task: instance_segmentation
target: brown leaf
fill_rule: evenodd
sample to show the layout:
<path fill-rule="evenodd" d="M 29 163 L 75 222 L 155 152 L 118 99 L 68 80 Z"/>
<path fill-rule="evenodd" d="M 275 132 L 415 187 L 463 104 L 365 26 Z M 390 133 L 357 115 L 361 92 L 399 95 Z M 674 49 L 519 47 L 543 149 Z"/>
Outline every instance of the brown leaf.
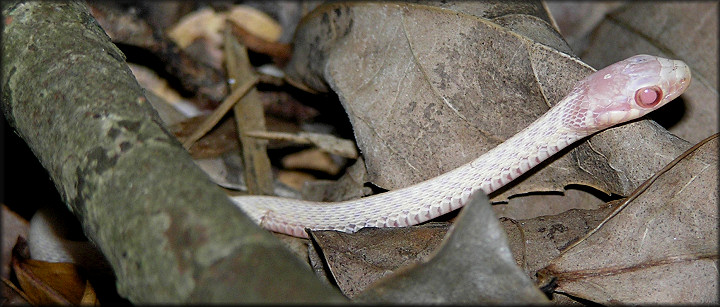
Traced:
<path fill-rule="evenodd" d="M 619 205 L 618 201 L 613 201 L 595 210 L 574 209 L 555 215 L 541 216 L 530 219 L 517 220 L 506 218 L 499 219 L 507 234 L 509 246 L 516 261 L 530 278 L 535 279 L 535 273 L 540 269 L 546 266 L 550 261 L 558 256 L 565 248 L 602 222 L 609 213 Z"/>
<path fill-rule="evenodd" d="M 312 238 L 324 257 L 327 266 L 338 286 L 346 296 L 351 298 L 362 291 L 373 282 L 401 267 L 420 262 L 436 249 L 452 224 L 446 223 L 430 223 L 422 225 L 400 228 L 367 228 L 353 234 L 331 231 L 312 231 Z M 596 210 L 585 210 L 575 209 L 553 216 L 545 216 L 517 221 L 507 218 L 499 218 L 500 223 L 508 237 L 508 244 L 516 262 L 529 278 L 534 279 L 536 271 L 544 267 L 566 247 L 596 226 L 617 206 L 619 202 L 612 202 Z"/>
<path fill-rule="evenodd" d="M 566 189 L 561 193 L 557 192 L 547 193 L 536 193 L 517 195 L 509 198 L 507 203 L 493 204 L 493 211 L 500 217 L 504 217 L 517 220 L 526 220 L 542 216 L 557 215 L 568 210 L 575 209 L 581 209 L 592 210 L 600 208 L 607 202 L 609 197 L 598 197 L 598 193 L 589 193 L 590 189 L 578 189 L 571 187 Z"/>
<path fill-rule="evenodd" d="M 282 158 L 281 161 L 283 168 L 290 169 L 302 169 L 320 171 L 332 175 L 336 175 L 341 171 L 341 166 L 325 151 L 315 148 L 311 148 L 287 155 Z"/>
<path fill-rule="evenodd" d="M 2 291 L 0 294 L 0 302 L 4 305 L 10 306 L 15 305 L 30 305 L 30 302 L 24 292 L 19 289 L 7 278 L 3 277 L 2 280 Z M 9 272 L 10 270 L 6 271 Z"/>
<path fill-rule="evenodd" d="M 70 263 L 54 263 L 28 259 L 26 242 L 20 237 L 13 250 L 13 270 L 22 289 L 25 293 L 32 304 L 39 305 L 53 304 L 70 305 L 77 305 L 81 304 L 94 305 L 99 305 L 94 293 L 94 291 L 88 280 L 82 274 L 79 267 Z"/>
<path fill-rule="evenodd" d="M 584 61 L 597 67 L 602 67 L 635 54 L 643 53 L 681 59 L 691 67 L 694 80 L 681 99 L 649 115 L 678 136 L 694 143 L 718 131 L 717 93 L 718 75 L 718 25 L 717 21 L 718 9 L 718 2 L 663 2 L 659 3 L 639 2 L 632 2 L 611 13 L 594 32 L 593 39 L 587 49 L 581 53 Z"/>
<path fill-rule="evenodd" d="M 320 91 L 332 89 L 337 92 L 353 126 L 358 144 L 367 163 L 369 180 L 382 188 L 397 189 L 440 175 L 476 158 L 528 125 L 564 96 L 574 83 L 592 72 L 592 68 L 571 56 L 569 48 L 543 17 L 546 13 L 540 3 L 495 5 L 477 2 L 463 2 L 444 8 L 415 4 L 350 2 L 324 5 L 305 18 L 297 30 L 293 60 L 288 66 L 288 75 Z M 629 125 L 599 134 L 589 140 L 593 143 L 560 154 L 554 163 L 545 163 L 542 170 L 535 170 L 493 195 L 492 201 L 502 201 L 512 195 L 537 191 L 561 191 L 569 184 L 585 185 L 610 193 L 625 195 L 687 146 L 683 141 L 663 133 L 660 127 L 641 121 L 634 126 Z M 641 151 L 658 153 L 659 159 L 645 159 Z M 652 135 L 658 138 L 637 138 L 636 135 Z"/>
<path fill-rule="evenodd" d="M 2 228 L 2 239 L 1 243 L 2 245 L 0 259 L 2 262 L 2 266 L 0 270 L 2 273 L 2 278 L 9 278 L 8 272 L 10 272 L 11 254 L 13 244 L 19 236 L 22 237 L 28 237 L 29 225 L 27 220 L 13 211 L 6 205 L 3 204 L 0 207 L 2 211 L 0 215 L 2 222 L 0 225 Z"/>
<path fill-rule="evenodd" d="M 559 30 L 565 39 L 575 52 L 584 50 L 592 37 L 590 35 L 593 29 L 604 19 L 606 14 L 624 3 L 617 1 L 548 1 L 545 3 L 557 24 Z"/>
<path fill-rule="evenodd" d="M 497 303 L 511 304 L 515 303 L 534 304 L 548 302 L 546 298 L 516 264 L 507 245 L 505 233 L 493 213 L 487 197 L 481 192 L 475 194 L 468 205 L 464 207 L 442 243 L 433 254 L 421 263 L 404 267 L 397 272 L 377 282 L 356 299 L 365 302 L 426 303 Z"/>
<path fill-rule="evenodd" d="M 279 170 L 276 177 L 277 181 L 293 189 L 294 190 L 299 191 L 303 187 L 305 183 L 316 179 L 314 176 L 306 172 L 291 170 Z"/>
<path fill-rule="evenodd" d="M 619 303 L 626 304 L 649 303 L 718 303 L 718 139 L 716 134 L 697 145 L 679 157 L 640 188 L 624 203 L 596 228 L 585 237 L 572 245 L 537 275 L 546 282 L 552 281 L 558 285 L 556 291 L 600 303 Z"/>
<path fill-rule="evenodd" d="M 439 244 L 447 232 L 448 223 L 431 223 L 420 226 L 406 227 L 397 229 L 387 228 L 365 228 L 356 233 L 351 234 L 335 231 L 313 231 L 311 237 L 320 249 L 331 274 L 343 294 L 351 298 L 366 289 L 370 284 L 391 273 L 400 267 L 417 263 L 428 256 Z"/>
<path fill-rule="evenodd" d="M 228 152 L 237 152 L 241 149 L 236 136 L 237 132 L 232 119 L 229 118 L 221 121 L 218 125 L 208 133 L 199 139 L 190 147 L 189 151 L 194 159 L 214 158 Z M 196 116 L 175 124 L 169 128 L 178 139 L 185 139 L 197 130 L 207 120 L 208 116 Z"/>
<path fill-rule="evenodd" d="M 371 194 L 372 190 L 364 185 L 367 175 L 365 168 L 365 162 L 360 156 L 357 161 L 347 168 L 344 174 L 337 180 L 321 180 L 309 181 L 304 184 L 301 191 L 302 195 L 302 199 L 309 200 L 330 202 L 335 201 L 340 201 L 362 197 Z"/>

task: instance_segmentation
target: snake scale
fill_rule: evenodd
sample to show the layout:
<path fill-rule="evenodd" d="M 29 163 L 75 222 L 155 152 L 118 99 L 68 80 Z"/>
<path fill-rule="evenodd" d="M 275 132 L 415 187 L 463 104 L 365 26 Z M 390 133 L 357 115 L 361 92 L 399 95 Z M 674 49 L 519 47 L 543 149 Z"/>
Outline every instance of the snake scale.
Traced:
<path fill-rule="evenodd" d="M 408 187 L 371 196 L 342 202 L 328 203 L 306 201 L 268 196 L 235 196 L 231 200 L 257 223 L 266 229 L 299 237 L 308 237 L 304 229 L 354 232 L 364 227 L 400 227 L 419 224 L 464 206 L 475 191 L 480 190 L 489 194 L 515 179 L 544 160 L 576 141 L 609 127 L 638 118 L 664 105 L 684 92 L 691 80 L 689 67 L 681 61 L 646 55 L 637 55 L 609 66 L 592 74 L 577 83 L 567 96 L 529 126 L 478 158 L 452 171 Z"/>
<path fill-rule="evenodd" d="M 452 171 L 409 187 L 358 199 L 334 203 L 323 203 L 267 196 L 231 196 L 232 201 L 258 224 L 270 230 L 300 237 L 307 237 L 305 229 L 354 232 L 364 227 L 400 227 L 421 223 L 464 206 L 475 191 L 482 190 L 487 195 L 508 183 L 565 147 L 587 136 L 612 126 L 638 118 L 664 105 L 684 92 L 690 84 L 691 75 L 688 66 L 681 61 L 646 55 L 637 55 L 609 66 L 594 73 L 577 83 L 567 96 L 529 126 L 511 138 L 474 160 Z M 28 242 L 34 259 L 46 258 L 50 261 L 77 262 L 80 253 L 93 253 L 93 247 L 87 242 L 81 244 L 62 238 L 52 225 L 52 216 L 40 211 L 33 219 Z"/>

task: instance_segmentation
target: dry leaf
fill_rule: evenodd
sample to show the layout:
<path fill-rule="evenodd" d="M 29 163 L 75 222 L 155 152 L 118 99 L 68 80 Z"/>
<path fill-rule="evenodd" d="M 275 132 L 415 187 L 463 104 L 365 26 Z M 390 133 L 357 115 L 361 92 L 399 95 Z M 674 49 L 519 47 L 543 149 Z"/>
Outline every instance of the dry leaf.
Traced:
<path fill-rule="evenodd" d="M 263 12 L 248 6 L 238 5 L 229 10 L 226 14 L 227 19 L 257 37 L 270 42 L 274 42 L 278 40 L 282 33 L 282 27 L 272 18 Z"/>
<path fill-rule="evenodd" d="M 307 16 L 297 30 L 293 60 L 288 66 L 288 75 L 320 91 L 332 89 L 337 93 L 353 125 L 358 144 L 366 161 L 370 181 L 385 189 L 397 189 L 437 176 L 476 158 L 528 125 L 555 103 L 580 79 L 591 73 L 592 69 L 570 55 L 570 50 L 546 20 L 541 3 L 490 4 L 478 2 L 439 4 L 449 9 L 416 4 L 350 2 L 326 4 Z M 645 120 L 596 135 L 587 142 L 552 159 L 555 163 L 547 163 L 494 194 L 493 201 L 501 201 L 514 194 L 540 191 L 561 191 L 569 184 L 587 185 L 605 192 L 625 195 L 689 145 Z M 647 160 L 646 152 L 656 153 L 656 157 Z M 637 135 L 653 136 L 639 139 Z"/>
<path fill-rule="evenodd" d="M 210 8 L 204 8 L 187 15 L 180 19 L 178 23 L 168 30 L 168 36 L 181 48 L 186 48 L 194 41 L 200 38 L 206 39 L 209 44 L 219 47 L 222 42 L 222 37 L 219 31 L 223 28 L 224 22 L 224 16 L 215 12 Z"/>
<path fill-rule="evenodd" d="M 587 189 L 566 188 L 563 193 L 538 193 L 519 195 L 509 198 L 507 203 L 494 204 L 493 209 L 497 216 L 518 220 L 530 219 L 541 216 L 556 215 L 571 209 L 581 209 L 592 210 L 600 208 L 607 202 L 609 197 L 598 197 L 597 193 L 589 193 Z"/>
<path fill-rule="evenodd" d="M 670 163 L 666 172 L 660 172 L 656 180 L 650 181 L 631 196 L 625 204 L 585 238 L 572 245 L 537 275 L 544 281 L 555 283 L 557 287 L 556 291 L 600 303 L 642 304 L 653 303 L 669 303 L 698 304 L 718 303 L 718 140 L 716 134 L 707 142 L 688 151 L 689 155 L 676 159 L 677 164 Z"/>
<path fill-rule="evenodd" d="M 361 156 L 358 160 L 345 170 L 345 173 L 337 180 L 321 180 L 309 181 L 304 184 L 301 191 L 302 199 L 308 200 L 330 202 L 354 199 L 372 194 L 372 189 L 364 185 L 367 175 L 364 161 Z"/>
<path fill-rule="evenodd" d="M 240 146 L 236 136 L 236 129 L 232 117 L 222 121 L 218 124 L 213 129 L 198 140 L 188 150 L 194 159 L 214 158 L 228 152 L 239 152 Z M 186 138 L 196 131 L 200 125 L 206 121 L 207 116 L 197 116 L 168 127 L 177 139 L 182 140 Z"/>
<path fill-rule="evenodd" d="M 507 234 L 510 248 L 518 264 L 531 279 L 535 279 L 535 273 L 540 269 L 546 266 L 550 261 L 558 256 L 565 248 L 595 227 L 614 209 L 618 207 L 618 201 L 613 201 L 596 210 L 573 209 L 556 215 L 542 216 L 530 219 L 516 220 L 501 217 L 500 221 Z"/>
<path fill-rule="evenodd" d="M 319 149 L 308 149 L 284 156 L 281 160 L 282 166 L 287 169 L 302 169 L 320 171 L 332 175 L 338 174 L 341 169 L 341 165 L 338 165 L 336 161 L 326 152 Z"/>
<path fill-rule="evenodd" d="M 447 232 L 448 223 L 429 223 L 421 226 L 407 227 L 399 229 L 381 228 L 365 228 L 356 233 L 352 234 L 334 231 L 315 231 L 311 232 L 311 238 L 318 247 L 333 278 L 343 294 L 351 298 L 366 289 L 370 284 L 391 273 L 400 267 L 418 263 L 429 255 L 440 243 Z"/>
<path fill-rule="evenodd" d="M 677 136 L 694 143 L 718 131 L 718 39 L 718 2 L 632 2 L 611 13 L 595 31 L 588 49 L 582 53 L 582 58 L 588 63 L 597 67 L 601 67 L 633 55 L 643 53 L 681 59 L 688 64 L 692 71 L 693 81 L 680 100 L 673 102 L 659 110 L 650 114 L 650 118 L 655 119 Z"/>
<path fill-rule="evenodd" d="M 469 204 L 462 209 L 458 217 L 445 238 L 434 254 L 422 263 L 402 268 L 395 273 L 379 281 L 357 297 L 358 301 L 369 302 L 418 303 L 428 303 L 535 304 L 547 302 L 547 299 L 517 265 L 510 252 L 504 231 L 493 213 L 487 197 L 482 193 L 475 193 Z"/>
<path fill-rule="evenodd" d="M 281 170 L 277 172 L 276 180 L 281 183 L 290 187 L 296 190 L 301 190 L 304 184 L 309 181 L 315 180 L 314 176 L 308 173 L 299 171 L 287 170 Z"/>
<path fill-rule="evenodd" d="M 2 228 L 2 239 L 1 243 L 2 245 L 0 259 L 2 262 L 1 270 L 2 274 L 0 277 L 9 279 L 11 253 L 14 243 L 18 237 L 28 237 L 29 224 L 28 221 L 10 209 L 4 203 L 1 207 L 2 212 L 0 215 L 2 222 L 0 225 Z"/>
<path fill-rule="evenodd" d="M 24 292 L 19 289 L 7 278 L 3 277 L 2 280 L 2 291 L 0 294 L 0 304 L 5 306 L 22 305 L 30 305 L 30 301 L 27 297 Z"/>
<path fill-rule="evenodd" d="M 429 223 L 418 226 L 414 226 L 397 229 L 391 228 L 367 228 L 353 234 L 331 231 L 312 231 L 312 238 L 324 257 L 327 266 L 339 288 L 350 298 L 361 292 L 371 283 L 403 266 L 419 262 L 435 250 L 449 229 L 451 224 L 447 223 Z M 517 264 L 523 269 L 529 278 L 534 279 L 536 271 L 544 267 L 566 247 L 596 226 L 617 206 L 618 202 L 612 202 L 597 210 L 570 210 L 554 216 L 544 216 L 526 220 L 498 219 L 508 236 L 508 244 Z"/>
<path fill-rule="evenodd" d="M 81 274 L 78 266 L 70 263 L 55 263 L 33 260 L 28 257 L 27 245 L 23 239 L 19 238 L 13 250 L 13 270 L 23 291 L 24 291 L 31 303 L 37 305 L 55 304 L 70 305 L 79 305 L 81 302 L 89 305 L 99 305 L 89 281 Z"/>
<path fill-rule="evenodd" d="M 238 152 L 228 151 L 215 158 L 194 159 L 195 164 L 199 166 L 210 178 L 214 182 L 220 186 L 229 189 L 247 192 L 247 187 L 245 183 L 241 158 Z M 282 197 L 300 199 L 300 193 L 296 190 L 286 185 L 286 181 L 283 179 L 281 174 L 278 174 L 278 178 L 274 183 L 274 195 Z"/>
<path fill-rule="evenodd" d="M 584 50 L 592 37 L 590 35 L 593 29 L 604 19 L 606 14 L 624 3 L 620 1 L 546 1 L 545 3 L 557 24 L 560 32 L 576 54 L 580 54 L 580 51 Z"/>

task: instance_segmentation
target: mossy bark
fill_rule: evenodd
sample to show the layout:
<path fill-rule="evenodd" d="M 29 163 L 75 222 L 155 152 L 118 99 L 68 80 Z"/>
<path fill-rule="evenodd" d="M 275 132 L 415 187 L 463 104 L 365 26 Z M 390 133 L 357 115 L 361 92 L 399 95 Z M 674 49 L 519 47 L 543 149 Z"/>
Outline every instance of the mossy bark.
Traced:
<path fill-rule="evenodd" d="M 64 201 L 81 222 L 87 235 L 105 254 L 116 273 L 119 292 L 135 303 L 319 301 L 338 301 L 343 299 L 338 292 L 325 286 L 272 236 L 254 225 L 194 163 L 178 141 L 165 129 L 124 61 L 124 57 L 91 16 L 83 2 L 7 2 L 3 4 L 4 30 L 2 40 L 2 109 L 7 120 L 27 143 L 41 163 L 47 169 Z"/>

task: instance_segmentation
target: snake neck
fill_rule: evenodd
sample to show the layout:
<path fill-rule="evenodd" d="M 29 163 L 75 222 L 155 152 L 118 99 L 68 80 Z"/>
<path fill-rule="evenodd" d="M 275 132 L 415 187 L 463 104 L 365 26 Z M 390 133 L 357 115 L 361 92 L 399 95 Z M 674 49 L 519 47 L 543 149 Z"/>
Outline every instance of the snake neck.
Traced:
<path fill-rule="evenodd" d="M 502 143 L 464 166 L 457 169 L 457 173 L 468 173 L 467 175 L 460 175 L 459 178 L 474 178 L 473 182 L 465 182 L 480 189 L 489 194 L 504 186 L 537 165 L 574 142 L 587 136 L 591 132 L 569 129 L 564 126 L 562 116 L 568 113 L 560 103 L 527 127 Z M 474 177 L 471 173 L 479 174 Z"/>
<path fill-rule="evenodd" d="M 233 201 L 257 222 L 267 229 L 306 238 L 305 228 L 316 230 L 337 230 L 347 232 L 354 232 L 364 227 L 400 227 L 419 224 L 462 207 L 469 201 L 472 194 L 480 189 L 489 194 L 513 180 L 552 155 L 587 134 L 572 131 L 564 127 L 560 118 L 565 112 L 560 104 L 553 108 L 527 128 L 476 159 L 452 171 L 420 183 L 404 188 L 354 200 L 332 203 L 321 203 L 274 197 L 248 196 L 233 198 Z"/>

